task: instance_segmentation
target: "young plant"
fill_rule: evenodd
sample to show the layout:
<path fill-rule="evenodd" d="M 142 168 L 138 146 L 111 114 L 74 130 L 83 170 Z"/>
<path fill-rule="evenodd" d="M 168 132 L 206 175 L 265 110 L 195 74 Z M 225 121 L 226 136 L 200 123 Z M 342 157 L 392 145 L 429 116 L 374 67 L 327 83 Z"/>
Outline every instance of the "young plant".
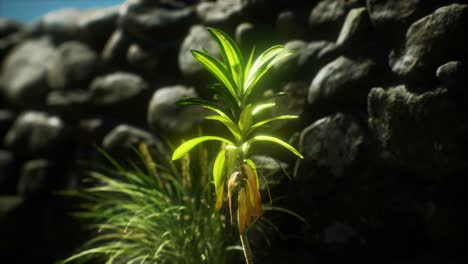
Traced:
<path fill-rule="evenodd" d="M 261 200 L 258 175 L 255 164 L 249 157 L 249 151 L 255 143 L 263 141 L 277 144 L 287 149 L 300 158 L 304 158 L 294 147 L 276 137 L 257 133 L 258 129 L 276 120 L 294 119 L 298 116 L 288 115 L 283 115 L 257 121 L 259 113 L 276 105 L 272 102 L 266 102 L 252 96 L 254 90 L 258 91 L 257 85 L 264 75 L 280 60 L 290 55 L 293 52 L 279 45 L 267 49 L 254 60 L 255 48 L 251 52 L 246 62 L 242 53 L 237 45 L 228 35 L 221 31 L 213 28 L 208 28 L 208 30 L 219 46 L 223 62 L 205 52 L 193 50 L 192 53 L 196 60 L 218 80 L 220 84 L 214 87 L 214 92 L 220 100 L 210 101 L 197 98 L 184 98 L 178 102 L 182 105 L 199 105 L 212 111 L 216 114 L 205 118 L 219 122 L 226 127 L 231 137 L 203 136 L 189 140 L 178 147 L 174 152 L 172 158 L 174 160 L 184 157 L 193 148 L 202 142 L 211 140 L 223 142 L 222 147 L 215 159 L 212 172 L 216 196 L 216 208 L 218 212 L 222 206 L 226 181 L 227 183 L 227 197 L 231 223 L 233 223 L 234 205 L 237 201 L 237 220 L 239 232 L 247 263 L 252 263 L 252 256 L 245 232 L 248 226 L 262 216 Z"/>

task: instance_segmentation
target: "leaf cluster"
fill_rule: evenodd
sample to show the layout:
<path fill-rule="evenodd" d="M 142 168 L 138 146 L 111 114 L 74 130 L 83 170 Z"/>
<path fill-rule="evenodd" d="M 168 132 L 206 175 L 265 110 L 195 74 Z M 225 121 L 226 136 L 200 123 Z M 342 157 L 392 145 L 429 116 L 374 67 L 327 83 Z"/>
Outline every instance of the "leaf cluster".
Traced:
<path fill-rule="evenodd" d="M 258 129 L 274 121 L 279 120 L 294 119 L 298 116 L 284 115 L 258 120 L 261 112 L 274 107 L 276 103 L 259 100 L 252 96 L 252 91 L 259 89 L 257 84 L 273 66 L 282 59 L 292 54 L 292 51 L 280 45 L 269 48 L 254 59 L 255 48 L 253 48 L 247 60 L 235 42 L 225 33 L 220 30 L 212 28 L 206 28 L 221 49 L 222 61 L 205 52 L 196 50 L 192 51 L 194 58 L 219 81 L 219 85 L 215 86 L 215 92 L 221 103 L 217 104 L 213 101 L 196 98 L 185 98 L 179 101 L 179 105 L 199 105 L 214 112 L 214 115 L 207 116 L 206 119 L 218 122 L 225 126 L 230 133 L 231 137 L 203 136 L 192 139 L 180 145 L 174 152 L 172 158 L 174 160 L 182 158 L 197 145 L 206 141 L 219 141 L 223 144 L 215 160 L 212 173 L 216 194 L 216 206 L 217 210 L 221 209 L 224 193 L 225 183 L 228 179 L 228 199 L 232 217 L 232 198 L 235 189 L 239 188 L 237 200 L 238 204 L 238 221 L 240 234 L 244 231 L 247 226 L 261 216 L 261 199 L 258 185 L 259 179 L 253 161 L 247 158 L 249 151 L 254 143 L 262 141 L 277 144 L 287 149 L 300 158 L 303 157 L 294 147 L 274 136 L 257 133 Z"/>

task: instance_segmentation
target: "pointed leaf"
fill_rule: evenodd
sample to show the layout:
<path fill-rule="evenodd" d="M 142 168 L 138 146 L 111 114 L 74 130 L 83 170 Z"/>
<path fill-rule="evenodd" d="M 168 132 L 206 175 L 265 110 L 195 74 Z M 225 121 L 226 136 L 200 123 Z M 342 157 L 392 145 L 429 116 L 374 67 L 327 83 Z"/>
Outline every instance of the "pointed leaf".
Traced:
<path fill-rule="evenodd" d="M 238 124 L 239 128 L 242 133 L 246 133 L 250 128 L 252 124 L 253 120 L 252 119 L 252 105 L 250 104 L 246 106 L 245 106 L 242 111 L 240 116 Z"/>
<path fill-rule="evenodd" d="M 225 153 L 226 171 L 227 175 L 230 175 L 234 173 L 234 169 L 236 161 L 237 155 L 237 149 L 236 147 L 232 145 L 228 145 L 225 149 Z"/>
<path fill-rule="evenodd" d="M 220 48 L 225 64 L 229 66 L 228 68 L 231 74 L 232 78 L 236 83 L 238 88 L 242 91 L 243 81 L 243 72 L 242 68 L 244 63 L 243 60 L 243 55 L 240 50 L 236 43 L 226 34 L 220 30 L 212 28 L 207 28 L 213 37 L 217 42 Z"/>
<path fill-rule="evenodd" d="M 255 107 L 252 112 L 252 115 L 255 115 L 263 111 L 264 110 L 272 107 L 275 106 L 275 103 L 264 103 L 266 104 L 261 104 Z"/>
<path fill-rule="evenodd" d="M 274 46 L 266 51 L 256 60 L 254 64 L 250 70 L 248 77 L 244 86 L 244 101 L 248 97 L 255 86 L 258 82 L 271 68 L 275 64 L 282 59 L 294 53 L 290 50 L 286 49 L 282 46 Z"/>
<path fill-rule="evenodd" d="M 217 106 L 211 102 L 203 99 L 195 98 L 184 98 L 178 101 L 179 106 L 180 105 L 198 105 L 205 108 L 214 111 L 223 119 L 215 118 L 213 116 L 205 117 L 206 119 L 217 120 L 221 122 L 227 126 L 231 131 L 232 132 L 240 133 L 240 132 L 237 128 L 237 126 L 228 115 L 221 110 L 217 108 Z"/>
<path fill-rule="evenodd" d="M 225 142 L 232 145 L 234 144 L 230 141 L 224 138 L 215 136 L 202 136 L 204 137 L 200 137 L 192 139 L 184 143 L 177 148 L 174 152 L 172 158 L 172 160 L 176 160 L 182 157 L 193 148 L 197 145 L 205 141 L 211 140 L 215 140 Z"/>
<path fill-rule="evenodd" d="M 270 122 L 278 120 L 282 120 L 295 119 L 299 117 L 295 115 L 281 115 L 283 116 L 279 116 L 275 117 L 260 121 L 254 124 L 251 128 L 246 135 L 250 134 L 252 132 L 256 129 Z"/>
<path fill-rule="evenodd" d="M 241 139 L 241 133 L 238 126 L 230 119 L 226 116 L 215 115 L 211 116 L 206 116 L 205 119 L 211 120 L 215 120 L 220 122 L 227 127 L 236 140 L 240 141 Z"/>
<path fill-rule="evenodd" d="M 282 146 L 287 149 L 300 158 L 303 159 L 303 157 L 301 153 L 300 153 L 293 147 L 287 143 L 277 138 L 269 136 L 257 136 L 247 141 L 251 143 L 259 141 L 267 141 L 275 143 Z"/>
<path fill-rule="evenodd" d="M 213 167 L 213 178 L 215 187 L 216 197 L 216 209 L 218 212 L 221 208 L 222 204 L 222 200 L 224 189 L 224 181 L 226 165 L 225 164 L 225 151 L 223 148 L 218 154 L 215 160 Z"/>
<path fill-rule="evenodd" d="M 251 52 L 247 63 L 244 70 L 244 84 L 245 85 L 246 80 L 247 82 L 247 77 L 250 71 L 252 65 L 254 53 L 255 53 L 255 47 L 254 45 Z M 244 86 L 243 87 L 244 91 L 245 90 L 245 86 Z"/>
<path fill-rule="evenodd" d="M 235 82 L 231 77 L 225 65 L 217 59 L 208 54 L 204 52 L 198 51 L 193 50 L 192 53 L 195 58 L 216 78 L 226 87 L 233 98 L 237 101 L 239 100 L 238 94 Z"/>

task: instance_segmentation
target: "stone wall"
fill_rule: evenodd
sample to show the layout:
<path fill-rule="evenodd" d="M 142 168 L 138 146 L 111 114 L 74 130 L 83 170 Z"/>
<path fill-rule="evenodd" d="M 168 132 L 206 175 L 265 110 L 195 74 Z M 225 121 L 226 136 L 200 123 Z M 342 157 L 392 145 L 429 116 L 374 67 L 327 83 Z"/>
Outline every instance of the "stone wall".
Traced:
<path fill-rule="evenodd" d="M 56 195 L 54 191 L 75 188 L 86 174 L 79 161 L 100 162 L 98 146 L 116 156 L 128 157 L 139 141 L 163 152 L 165 140 L 177 141 L 196 133 L 193 128 L 201 124 L 208 131 L 213 128 L 203 120 L 204 112 L 197 108 L 179 107 L 173 104 L 184 96 L 211 96 L 207 85 L 214 81 L 191 56 L 190 49 L 205 49 L 211 53 L 219 53 L 204 26 L 218 27 L 234 37 L 243 49 L 250 50 L 253 45 L 259 50 L 274 44 L 283 44 L 296 52 L 285 60 L 263 84 L 271 91 L 287 91 L 287 96 L 277 99 L 278 113 L 293 113 L 302 116 L 298 122 L 272 126 L 271 133 L 289 138 L 304 154 L 305 160 L 296 160 L 284 153 L 272 153 L 289 167 L 293 180 L 281 177 L 274 191 L 279 196 L 287 195 L 280 204 L 304 216 L 309 224 L 303 224 L 290 217 L 281 217 L 280 229 L 295 234 L 293 238 L 278 238 L 259 259 L 259 263 L 341 263 L 347 260 L 371 261 L 381 263 L 456 263 L 467 254 L 465 249 L 468 217 L 466 191 L 468 127 L 468 2 L 451 0 L 220 0 L 216 1 L 164 0 L 128 0 L 121 6 L 95 10 L 65 9 L 46 14 L 35 23 L 28 25 L 0 18 L 0 251 L 22 263 L 49 263 L 70 253 L 79 240 L 76 224 L 69 216 L 71 201 Z"/>

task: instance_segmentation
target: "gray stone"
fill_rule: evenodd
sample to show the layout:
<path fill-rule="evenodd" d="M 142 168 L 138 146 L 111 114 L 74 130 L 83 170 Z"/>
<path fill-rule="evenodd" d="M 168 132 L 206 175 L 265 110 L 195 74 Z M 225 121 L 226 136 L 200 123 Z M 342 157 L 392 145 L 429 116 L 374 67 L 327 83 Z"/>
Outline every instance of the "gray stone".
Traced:
<path fill-rule="evenodd" d="M 17 193 L 23 197 L 35 197 L 49 194 L 54 189 L 53 164 L 49 160 L 43 159 L 38 159 L 36 160 L 31 160 L 27 162 L 23 165 L 17 187 Z"/>
<path fill-rule="evenodd" d="M 388 151 L 392 156 L 395 163 L 428 178 L 449 175 L 468 167 L 466 146 L 460 142 L 467 142 L 467 129 L 466 114 L 453 100 L 446 89 L 439 89 L 421 94 L 416 94 L 407 90 L 405 86 L 401 85 L 386 90 L 379 88 L 372 89 L 368 98 L 369 125 L 371 130 L 380 143 L 382 148 Z"/>
<path fill-rule="evenodd" d="M 279 13 L 276 19 L 275 25 L 276 31 L 283 40 L 300 39 L 307 39 L 310 33 L 308 30 L 308 14 L 306 10 L 302 9 L 295 9 L 293 10 L 289 10 L 283 11 Z"/>
<path fill-rule="evenodd" d="M 151 49 L 143 49 L 139 44 L 134 43 L 129 46 L 127 53 L 127 60 L 129 64 L 135 69 L 142 73 L 147 74 L 153 74 L 153 75 L 157 72 L 159 67 L 161 63 L 160 59 L 161 53 L 159 49 L 155 48 Z"/>
<path fill-rule="evenodd" d="M 346 17 L 345 21 L 342 28 L 337 40 L 336 43 L 340 48 L 348 50 L 356 50 L 363 51 L 369 46 L 372 34 L 372 28 L 367 10 L 363 7 L 357 8 L 351 10 Z"/>
<path fill-rule="evenodd" d="M 205 113 L 201 107 L 195 106 L 180 106 L 176 105 L 177 101 L 185 97 L 197 97 L 195 90 L 181 85 L 176 86 L 166 87 L 159 88 L 153 95 L 148 110 L 148 114 L 147 118 L 148 124 L 154 133 L 159 134 L 162 132 L 169 133 L 177 133 L 186 132 L 193 129 L 197 123 L 199 123 L 203 120 Z"/>
<path fill-rule="evenodd" d="M 468 68 L 466 63 L 458 61 L 451 61 L 440 66 L 437 70 L 436 75 L 439 81 L 446 85 L 450 89 L 455 89 L 464 94 L 468 94 L 467 93 L 465 88 L 468 83 Z"/>
<path fill-rule="evenodd" d="M 240 1 L 217 1 L 215 2 L 201 2 L 197 5 L 196 10 L 197 15 L 202 24 L 211 26 L 216 27 L 233 27 L 241 21 L 241 16 L 243 5 Z"/>
<path fill-rule="evenodd" d="M 123 72 L 117 72 L 106 75 L 97 77 L 90 86 L 91 99 L 94 104 L 99 104 L 106 105 L 117 104 L 122 101 L 128 100 L 137 96 L 143 92 L 143 91 L 148 89 L 147 83 L 139 76 L 131 73 Z"/>
<path fill-rule="evenodd" d="M 215 56 L 219 58 L 221 55 L 218 47 L 215 41 L 207 30 L 203 26 L 199 25 L 195 25 L 190 28 L 189 34 L 185 38 L 181 46 L 179 51 L 178 58 L 179 68 L 183 75 L 189 78 L 194 79 L 204 79 L 200 76 L 207 76 L 207 71 L 203 67 L 192 55 L 191 50 L 206 50 L 210 54 Z"/>
<path fill-rule="evenodd" d="M 112 64 L 120 66 L 126 65 L 126 54 L 129 47 L 131 43 L 131 40 L 127 33 L 120 29 L 115 30 L 105 45 L 102 52 L 101 57 L 104 62 L 108 64 Z"/>
<path fill-rule="evenodd" d="M 4 60 L 2 59 L 16 46 L 29 39 L 34 38 L 35 34 L 34 26 L 28 26 L 23 26 L 22 30 L 9 34 L 6 36 L 2 38 L 0 38 L 0 60 Z"/>
<path fill-rule="evenodd" d="M 80 37 L 77 25 L 78 21 L 84 12 L 80 9 L 68 8 L 66 9 L 55 10 L 48 13 L 41 17 L 37 23 L 38 30 L 42 34 L 47 34 L 51 36 L 56 41 L 60 43 L 67 40 L 79 40 Z"/>
<path fill-rule="evenodd" d="M 120 11 L 119 24 L 129 35 L 142 42 L 147 43 L 157 43 L 160 39 L 169 40 L 181 39 L 191 24 L 195 22 L 196 17 L 194 9 L 189 7 L 176 9 L 168 8 L 160 6 L 156 3 L 150 3 L 143 1 L 127 1 L 123 6 L 122 4 Z"/>
<path fill-rule="evenodd" d="M 350 10 L 357 7 L 362 6 L 361 1 L 357 0 L 322 0 L 313 8 L 310 14 L 309 19 L 309 24 L 311 31 L 312 36 L 317 39 L 335 40 L 338 34 L 348 12 Z"/>
<path fill-rule="evenodd" d="M 139 76 L 133 73 L 121 72 L 116 72 L 101 76 L 94 79 L 89 88 L 91 105 L 96 113 L 104 113 L 115 117 L 128 118 L 135 120 L 143 121 L 149 101 L 150 92 L 148 84 Z"/>
<path fill-rule="evenodd" d="M 121 124 L 112 129 L 103 139 L 102 144 L 104 150 L 114 156 L 120 157 L 124 157 L 128 158 L 131 154 L 135 154 L 135 149 L 136 151 L 141 143 L 145 144 L 152 150 L 163 152 L 164 147 L 163 146 L 159 139 L 155 138 L 152 134 L 146 131 L 132 126 L 126 125 Z"/>
<path fill-rule="evenodd" d="M 320 70 L 313 80 L 309 88 L 308 95 L 308 102 L 312 111 L 325 112 L 334 112 L 346 109 L 365 109 L 365 105 L 367 100 L 367 95 L 375 82 L 374 74 L 376 73 L 377 69 L 376 63 L 372 59 L 353 60 L 342 56 L 327 65 Z"/>
<path fill-rule="evenodd" d="M 45 102 L 45 98 L 49 89 L 46 80 L 46 75 L 48 64 L 54 52 L 54 48 L 48 38 L 42 38 L 37 40 L 31 40 L 24 42 L 13 49 L 4 61 L 2 67 L 3 71 L 1 76 L 0 85 L 0 90 L 13 105 L 25 108 L 37 108 L 43 106 Z"/>
<path fill-rule="evenodd" d="M 297 115 L 299 116 L 303 114 L 307 101 L 307 96 L 308 84 L 304 82 L 289 82 L 284 85 L 282 90 L 287 95 L 280 97 L 276 98 L 276 105 L 273 109 L 274 115 L 288 114 L 293 115 Z"/>
<path fill-rule="evenodd" d="M 16 117 L 16 115 L 13 111 L 5 109 L 0 109 L 0 142 L 2 142 L 5 135 L 13 123 Z"/>
<path fill-rule="evenodd" d="M 269 25 L 261 24 L 253 24 L 248 22 L 244 22 L 237 25 L 234 36 L 236 42 L 244 53 L 247 58 L 251 51 L 254 47 L 258 54 L 269 48 L 274 45 L 277 45 L 280 41 L 273 27 Z"/>
<path fill-rule="evenodd" d="M 21 114 L 10 129 L 5 137 L 4 142 L 5 146 L 19 156 L 24 157 L 33 157 L 56 156 L 60 157 L 67 149 L 69 143 L 70 135 L 68 128 L 64 122 L 58 116 L 52 116 L 42 112 L 37 112 L 29 111 Z"/>
<path fill-rule="evenodd" d="M 59 90 L 53 91 L 48 94 L 46 103 L 48 108 L 52 111 L 59 114 L 69 120 L 76 120 L 84 116 L 89 112 L 90 106 L 90 95 L 88 91 L 79 89 L 75 89 L 73 90 L 65 91 Z"/>
<path fill-rule="evenodd" d="M 48 67 L 47 77 L 50 88 L 60 90 L 76 88 L 86 88 L 90 80 L 91 80 L 98 70 L 100 61 L 98 55 L 91 49 L 87 46 L 79 42 L 73 41 L 69 41 L 60 45 L 52 57 Z"/>
<path fill-rule="evenodd" d="M 7 37 L 7 36 L 17 32 L 23 28 L 23 24 L 18 21 L 12 20 L 13 19 L 0 18 L 0 39 Z"/>
<path fill-rule="evenodd" d="M 324 41 L 320 41 L 306 42 L 298 40 L 286 42 L 285 47 L 294 51 L 294 54 L 284 59 L 274 66 L 275 76 L 284 76 L 283 78 L 287 80 L 302 81 L 310 81 L 311 76 L 315 76 L 319 69 L 330 62 L 335 55 L 337 50 L 337 47 L 334 42 Z"/>
<path fill-rule="evenodd" d="M 376 33 L 384 40 L 383 45 L 390 43 L 395 46 L 399 45 L 401 41 L 404 41 L 404 34 L 409 26 L 414 22 L 424 16 L 432 12 L 436 9 L 450 2 L 445 0 L 366 0 L 367 8 L 369 12 L 372 23 L 376 29 Z"/>
<path fill-rule="evenodd" d="M 300 193 L 299 196 L 305 199 L 314 195 L 321 195 L 326 194 L 334 189 L 337 180 L 357 173 L 359 164 L 367 159 L 365 156 L 365 143 L 367 139 L 367 130 L 362 125 L 360 120 L 354 116 L 349 114 L 338 113 L 334 115 L 326 117 L 317 121 L 303 130 L 300 135 L 299 150 L 304 156 L 304 160 L 298 160 L 294 170 L 294 176 Z"/>
<path fill-rule="evenodd" d="M 358 235 L 355 229 L 350 225 L 346 223 L 335 222 L 331 224 L 324 230 L 323 238 L 325 244 L 343 245 L 344 244 L 349 243 L 358 236 Z"/>
<path fill-rule="evenodd" d="M 435 80 L 437 67 L 449 61 L 456 60 L 461 60 L 468 56 L 468 37 L 466 33 L 466 28 L 468 28 L 468 5 L 454 4 L 437 9 L 434 13 L 419 20 L 411 25 L 406 34 L 406 42 L 404 50 L 401 55 L 396 53 L 392 54 L 390 63 L 393 71 L 406 81 L 412 83 L 430 83 Z"/>
<path fill-rule="evenodd" d="M 15 188 L 17 180 L 17 175 L 15 170 L 16 164 L 15 157 L 11 152 L 4 150 L 0 149 L 0 193 L 4 194 L 7 193 L 15 193 L 16 188 Z"/>
<path fill-rule="evenodd" d="M 104 8 L 89 10 L 85 11 L 79 18 L 77 21 L 77 28 L 83 40 L 92 47 L 100 51 L 104 46 L 107 40 L 109 39 L 116 27 L 119 9 L 117 5 L 113 7 Z"/>

